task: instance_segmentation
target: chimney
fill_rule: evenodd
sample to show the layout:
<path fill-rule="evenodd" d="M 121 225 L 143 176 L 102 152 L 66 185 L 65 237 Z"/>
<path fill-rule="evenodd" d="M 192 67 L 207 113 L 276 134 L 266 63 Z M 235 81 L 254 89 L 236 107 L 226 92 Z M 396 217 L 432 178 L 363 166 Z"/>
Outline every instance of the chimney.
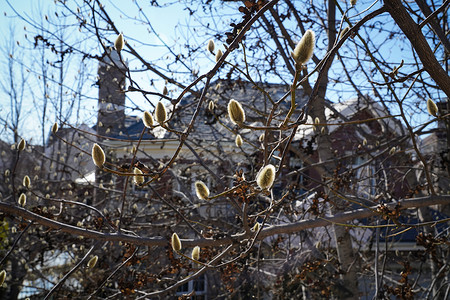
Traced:
<path fill-rule="evenodd" d="M 121 62 L 118 53 L 110 48 L 108 52 L 104 55 L 103 60 L 99 63 L 98 72 L 98 82 L 99 90 L 98 109 L 97 134 L 104 136 L 118 135 L 124 129 L 125 117 L 125 95 L 124 91 L 125 87 L 125 74 L 127 66 Z"/>

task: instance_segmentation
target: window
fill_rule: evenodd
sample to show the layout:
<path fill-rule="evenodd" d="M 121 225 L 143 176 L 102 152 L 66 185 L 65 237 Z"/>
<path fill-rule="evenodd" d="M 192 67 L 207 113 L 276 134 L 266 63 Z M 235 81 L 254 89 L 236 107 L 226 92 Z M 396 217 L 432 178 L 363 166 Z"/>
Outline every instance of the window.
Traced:
<path fill-rule="evenodd" d="M 194 290 L 195 294 L 195 295 L 189 299 L 196 300 L 205 300 L 207 299 L 206 290 L 206 278 L 205 274 L 202 274 L 201 276 L 184 284 L 178 288 L 176 295 L 179 296 L 192 293 Z"/>

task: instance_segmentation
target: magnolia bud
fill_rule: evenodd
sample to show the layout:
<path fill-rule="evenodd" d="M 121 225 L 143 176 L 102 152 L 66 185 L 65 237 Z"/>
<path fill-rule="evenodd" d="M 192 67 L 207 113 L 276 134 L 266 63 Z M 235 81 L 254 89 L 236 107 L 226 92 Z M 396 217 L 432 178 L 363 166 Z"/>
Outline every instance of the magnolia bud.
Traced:
<path fill-rule="evenodd" d="M 340 34 L 340 38 L 342 39 L 342 38 L 349 30 L 350 29 L 348 25 L 347 27 L 346 27 L 342 30 Z"/>
<path fill-rule="evenodd" d="M 245 112 L 241 105 L 237 100 L 231 99 L 229 102 L 228 107 L 228 111 L 229 117 L 232 123 L 239 125 L 245 122 Z"/>
<path fill-rule="evenodd" d="M 202 200 L 208 200 L 210 192 L 207 186 L 201 181 L 196 181 L 195 184 L 195 189 L 197 197 Z"/>
<path fill-rule="evenodd" d="M 21 140 L 18 145 L 18 149 L 19 151 L 23 151 L 25 149 L 26 143 L 24 139 L 21 139 Z"/>
<path fill-rule="evenodd" d="M 5 280 L 6 276 L 6 271 L 4 270 L 3 269 L 0 273 L 0 287 L 2 286 Z"/>
<path fill-rule="evenodd" d="M 119 52 L 123 49 L 124 45 L 124 38 L 122 33 L 120 33 L 118 37 L 116 39 L 114 45 L 117 51 L 118 52 Z"/>
<path fill-rule="evenodd" d="M 199 260 L 200 252 L 200 248 L 199 246 L 195 246 L 192 251 L 192 259 L 197 261 Z"/>
<path fill-rule="evenodd" d="M 59 128 L 57 123 L 55 122 L 52 127 L 51 130 L 53 134 L 57 134 L 55 133 L 57 132 Z"/>
<path fill-rule="evenodd" d="M 216 54 L 215 59 L 217 63 L 221 58 L 223 55 L 222 51 L 219 49 Z"/>
<path fill-rule="evenodd" d="M 104 165 L 105 161 L 105 154 L 102 148 L 96 143 L 94 143 L 92 150 L 92 158 L 95 165 L 101 168 Z"/>
<path fill-rule="evenodd" d="M 133 179 L 135 183 L 136 184 L 140 185 L 140 184 L 144 183 L 144 179 L 143 172 L 138 168 L 134 168 L 134 174 L 136 174 L 133 178 Z"/>
<path fill-rule="evenodd" d="M 363 146 L 366 146 L 367 144 L 367 139 L 364 138 L 363 141 Z"/>
<path fill-rule="evenodd" d="M 391 148 L 389 152 L 390 156 L 391 155 L 395 154 L 396 151 L 396 147 L 395 146 Z"/>
<path fill-rule="evenodd" d="M 209 40 L 208 44 L 207 45 L 207 50 L 212 53 L 213 53 L 214 49 L 215 49 L 215 45 L 213 40 Z"/>
<path fill-rule="evenodd" d="M 256 180 L 257 183 L 260 188 L 264 190 L 271 188 L 275 179 L 275 176 L 276 172 L 275 168 L 273 165 L 269 164 L 261 169 L 258 174 Z"/>
<path fill-rule="evenodd" d="M 314 121 L 314 123 L 317 124 L 315 125 L 320 124 L 320 120 L 317 116 Z"/>
<path fill-rule="evenodd" d="M 212 112 L 214 110 L 215 106 L 214 101 L 211 100 L 208 105 L 208 109 Z"/>
<path fill-rule="evenodd" d="M 243 141 L 241 135 L 237 134 L 239 135 L 236 136 L 235 143 L 237 147 L 241 147 L 243 143 Z"/>
<path fill-rule="evenodd" d="M 147 111 L 144 111 L 143 117 L 142 119 L 145 126 L 145 127 L 150 128 L 153 126 L 153 118 L 151 114 Z"/>
<path fill-rule="evenodd" d="M 25 177 L 24 175 L 23 182 L 23 186 L 27 188 L 31 187 L 30 186 L 30 182 L 31 183 L 30 179 L 28 175 L 26 175 Z"/>
<path fill-rule="evenodd" d="M 253 232 L 258 232 L 260 227 L 260 223 L 258 222 L 257 221 L 252 229 Z"/>
<path fill-rule="evenodd" d="M 438 112 L 438 108 L 434 101 L 432 99 L 428 99 L 427 102 L 427 109 L 430 115 L 437 117 Z"/>
<path fill-rule="evenodd" d="M 350 4 L 353 6 L 356 5 L 357 0 L 350 0 Z"/>
<path fill-rule="evenodd" d="M 180 251 L 182 247 L 181 242 L 177 234 L 175 233 L 174 232 L 171 238 L 171 244 L 174 251 Z"/>
<path fill-rule="evenodd" d="M 313 31 L 311 30 L 307 30 L 297 45 L 292 53 L 293 58 L 297 64 L 302 65 L 306 64 L 311 57 L 312 57 L 315 46 L 315 35 Z"/>
<path fill-rule="evenodd" d="M 87 266 L 89 268 L 94 268 L 98 260 L 98 256 L 96 255 L 94 256 L 88 261 Z"/>
<path fill-rule="evenodd" d="M 23 192 L 19 197 L 18 202 L 19 205 L 23 207 L 26 205 L 26 196 Z"/>
<path fill-rule="evenodd" d="M 168 94 L 168 90 L 167 86 L 164 86 L 163 90 L 163 94 L 164 96 Z"/>
<path fill-rule="evenodd" d="M 158 102 L 155 111 L 155 118 L 157 122 L 161 125 L 165 122 L 167 118 L 167 114 L 166 109 L 162 102 Z"/>

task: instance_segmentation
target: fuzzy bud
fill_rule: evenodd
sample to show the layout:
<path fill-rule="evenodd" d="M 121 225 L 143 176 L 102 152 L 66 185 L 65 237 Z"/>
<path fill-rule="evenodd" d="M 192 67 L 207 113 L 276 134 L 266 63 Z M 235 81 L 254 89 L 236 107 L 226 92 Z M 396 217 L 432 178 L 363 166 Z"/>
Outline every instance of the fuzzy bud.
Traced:
<path fill-rule="evenodd" d="M 228 107 L 228 111 L 229 117 L 232 123 L 239 125 L 245 122 L 245 112 L 241 104 L 237 101 L 233 99 L 232 98 L 229 102 Z"/>
<path fill-rule="evenodd" d="M 237 134 L 239 135 L 236 136 L 235 143 L 237 147 L 241 147 L 243 143 L 243 139 L 242 139 L 241 135 Z"/>
<path fill-rule="evenodd" d="M 56 134 L 59 128 L 58 124 L 55 122 L 52 126 L 51 130 L 53 134 Z"/>
<path fill-rule="evenodd" d="M 19 205 L 23 207 L 26 205 L 26 196 L 23 192 L 19 197 L 18 202 Z"/>
<path fill-rule="evenodd" d="M 97 263 L 98 259 L 98 256 L 96 255 L 94 256 L 88 261 L 87 266 L 89 268 L 94 268 Z"/>
<path fill-rule="evenodd" d="M 223 52 L 219 49 L 216 54 L 215 59 L 217 63 L 221 58 L 223 56 Z"/>
<path fill-rule="evenodd" d="M 138 168 L 134 168 L 133 172 L 135 173 L 133 174 L 137 174 L 133 177 L 133 179 L 135 183 L 136 184 L 140 185 L 140 184 L 144 183 L 144 179 L 143 172 Z"/>
<path fill-rule="evenodd" d="M 105 154 L 102 148 L 96 143 L 93 145 L 92 152 L 92 158 L 95 165 L 101 168 L 104 165 L 105 161 Z"/>
<path fill-rule="evenodd" d="M 158 102 L 155 111 L 155 118 L 157 122 L 161 125 L 165 122 L 167 118 L 167 114 L 166 109 L 162 102 Z"/>
<path fill-rule="evenodd" d="M 0 287 L 2 286 L 6 278 L 6 271 L 4 270 L 3 269 L 0 273 Z"/>
<path fill-rule="evenodd" d="M 434 101 L 432 99 L 428 99 L 427 102 L 427 109 L 430 115 L 437 117 L 438 113 L 438 108 Z"/>
<path fill-rule="evenodd" d="M 252 229 L 253 232 L 258 232 L 260 228 L 260 223 L 258 222 L 256 222 Z"/>
<path fill-rule="evenodd" d="M 207 50 L 212 53 L 213 53 L 215 48 L 215 44 L 213 40 L 209 40 L 208 44 L 207 45 Z"/>
<path fill-rule="evenodd" d="M 142 119 L 145 126 L 145 127 L 150 128 L 152 127 L 154 122 L 153 123 L 153 118 L 151 114 L 147 111 L 144 111 L 143 117 Z"/>
<path fill-rule="evenodd" d="M 363 146 L 366 146 L 367 144 L 367 139 L 364 138 L 363 141 Z"/>
<path fill-rule="evenodd" d="M 271 188 L 275 179 L 275 176 L 276 172 L 275 168 L 273 165 L 269 164 L 261 169 L 258 174 L 256 180 L 257 183 L 260 188 L 264 190 Z"/>
<path fill-rule="evenodd" d="M 192 251 L 192 259 L 198 261 L 200 256 L 200 248 L 199 246 L 195 246 Z"/>
<path fill-rule="evenodd" d="M 31 181 L 28 175 L 25 175 L 23 179 L 23 186 L 27 188 L 28 189 L 30 187 Z"/>
<path fill-rule="evenodd" d="M 297 45 L 292 53 L 293 58 L 297 64 L 302 65 L 306 64 L 312 56 L 314 51 L 315 45 L 315 35 L 313 31 L 311 30 L 307 30 Z"/>
<path fill-rule="evenodd" d="M 182 247 L 181 242 L 177 234 L 175 233 L 174 232 L 171 238 L 171 244 L 174 251 L 180 251 Z"/>
<path fill-rule="evenodd" d="M 348 26 L 346 27 L 342 30 L 340 34 L 340 38 L 342 39 L 344 35 L 348 32 L 350 28 Z"/>
<path fill-rule="evenodd" d="M 212 113 L 215 107 L 214 101 L 211 100 L 208 105 L 208 108 Z"/>
<path fill-rule="evenodd" d="M 396 147 L 395 146 L 391 148 L 389 152 L 390 156 L 391 155 L 395 154 L 396 151 Z"/>
<path fill-rule="evenodd" d="M 164 96 L 168 95 L 168 90 L 167 86 L 164 86 L 163 90 L 163 94 Z"/>
<path fill-rule="evenodd" d="M 19 151 L 23 151 L 25 149 L 26 143 L 24 139 L 21 139 L 21 140 L 18 145 L 18 149 Z"/>
<path fill-rule="evenodd" d="M 350 0 L 350 4 L 353 6 L 355 6 L 357 2 L 357 0 Z"/>
<path fill-rule="evenodd" d="M 314 122 L 316 125 L 320 124 L 320 120 L 317 116 L 314 121 Z"/>
<path fill-rule="evenodd" d="M 118 37 L 116 39 L 114 44 L 115 48 L 118 51 L 116 52 L 120 52 L 123 49 L 124 45 L 124 38 L 122 33 L 120 33 Z"/>
<path fill-rule="evenodd" d="M 195 184 L 195 189 L 197 197 L 202 200 L 208 200 L 210 192 L 207 186 L 201 181 L 196 181 Z"/>

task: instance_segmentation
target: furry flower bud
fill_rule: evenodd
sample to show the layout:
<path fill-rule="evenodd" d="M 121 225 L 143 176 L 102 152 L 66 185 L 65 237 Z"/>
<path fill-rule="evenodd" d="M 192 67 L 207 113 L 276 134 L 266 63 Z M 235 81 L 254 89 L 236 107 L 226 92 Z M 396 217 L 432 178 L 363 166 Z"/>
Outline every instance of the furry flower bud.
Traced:
<path fill-rule="evenodd" d="M 28 175 L 25 175 L 23 179 L 23 186 L 27 188 L 29 188 L 31 183 L 31 181 Z"/>
<path fill-rule="evenodd" d="M 92 152 L 92 158 L 95 165 L 101 168 L 104 165 L 105 161 L 105 154 L 102 148 L 96 143 L 93 145 Z"/>
<path fill-rule="evenodd" d="M 241 147 L 243 143 L 243 139 L 242 139 L 241 135 L 238 134 L 235 139 L 235 143 L 237 147 Z"/>
<path fill-rule="evenodd" d="M 26 205 L 26 196 L 23 192 L 19 197 L 18 202 L 19 205 L 23 207 Z"/>
<path fill-rule="evenodd" d="M 313 31 L 311 30 L 307 30 L 297 45 L 292 53 L 292 56 L 296 63 L 302 65 L 306 64 L 309 60 L 312 57 L 315 46 L 315 35 Z"/>
<path fill-rule="evenodd" d="M 120 33 L 118 37 L 116 39 L 114 45 L 117 51 L 118 52 L 119 52 L 123 49 L 124 45 L 124 38 L 122 33 Z"/>
<path fill-rule="evenodd" d="M 195 189 L 197 197 L 202 200 L 208 200 L 210 193 L 210 192 L 206 184 L 201 181 L 196 181 L 195 184 Z"/>
<path fill-rule="evenodd" d="M 161 125 L 165 122 L 167 118 L 167 114 L 166 109 L 162 102 L 158 102 L 158 103 L 155 110 L 155 118 L 157 122 Z"/>
<path fill-rule="evenodd" d="M 57 134 L 55 133 L 57 132 L 59 128 L 58 123 L 55 122 L 52 126 L 51 130 L 53 134 Z"/>
<path fill-rule="evenodd" d="M 25 149 L 26 143 L 24 139 L 21 139 L 21 140 L 18 145 L 18 149 L 19 151 L 23 151 Z"/>
<path fill-rule="evenodd" d="M 198 261 L 200 256 L 200 248 L 199 246 L 195 246 L 192 251 L 192 259 Z"/>
<path fill-rule="evenodd" d="M 153 123 L 153 118 L 151 114 L 148 111 L 144 111 L 143 117 L 142 119 L 145 127 L 150 128 L 152 127 L 154 122 Z"/>
<path fill-rule="evenodd" d="M 229 102 L 228 107 L 227 106 L 228 110 L 229 117 L 232 123 L 239 125 L 245 122 L 245 112 L 241 104 L 237 101 L 233 99 L 232 98 Z"/>
<path fill-rule="evenodd" d="M 136 175 L 132 177 L 134 178 L 133 179 L 135 183 L 136 184 L 140 185 L 140 184 L 144 183 L 144 179 L 143 172 L 138 168 L 134 168 L 133 173 Z"/>
<path fill-rule="evenodd" d="M 257 176 L 256 181 L 259 187 L 264 190 L 271 188 L 275 179 L 275 176 L 276 172 L 275 168 L 273 165 L 269 164 L 262 168 L 259 172 Z"/>
<path fill-rule="evenodd" d="M 215 59 L 217 63 L 221 58 L 223 56 L 223 52 L 219 49 L 216 54 Z"/>
<path fill-rule="evenodd" d="M 174 251 L 180 251 L 182 247 L 181 242 L 177 234 L 175 233 L 174 232 L 171 238 L 171 244 Z"/>
<path fill-rule="evenodd" d="M 213 40 L 209 40 L 208 44 L 207 45 L 207 50 L 212 53 L 213 53 L 215 48 L 215 44 Z"/>
<path fill-rule="evenodd" d="M 96 255 L 94 256 L 88 261 L 87 266 L 89 268 L 94 268 L 98 260 L 98 256 Z"/>
<path fill-rule="evenodd" d="M 0 273 L 0 287 L 2 286 L 6 278 L 6 271 L 4 270 L 3 269 Z"/>
<path fill-rule="evenodd" d="M 434 101 L 432 99 L 428 99 L 427 102 L 427 109 L 430 115 L 437 117 L 438 113 L 438 108 Z"/>

